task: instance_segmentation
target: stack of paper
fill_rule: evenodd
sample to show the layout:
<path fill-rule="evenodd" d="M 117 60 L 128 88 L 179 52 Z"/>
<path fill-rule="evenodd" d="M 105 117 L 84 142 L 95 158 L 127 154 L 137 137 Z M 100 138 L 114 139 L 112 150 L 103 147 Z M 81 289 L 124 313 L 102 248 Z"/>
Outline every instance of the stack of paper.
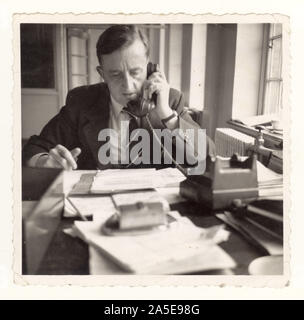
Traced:
<path fill-rule="evenodd" d="M 153 177 L 156 171 L 155 169 L 143 169 L 145 170 L 137 169 L 126 169 L 124 170 L 114 169 L 112 170 L 106 170 L 98 172 L 94 177 L 92 184 L 90 189 L 91 193 L 105 194 L 110 193 L 127 190 L 133 190 L 148 189 L 153 188 Z"/>
<path fill-rule="evenodd" d="M 257 165 L 258 184 L 259 190 L 259 195 L 261 198 L 266 197 L 278 196 L 281 197 L 283 196 L 283 175 L 275 172 L 266 167 L 261 163 L 258 160 Z"/>
<path fill-rule="evenodd" d="M 245 219 L 259 228 L 282 241 L 283 239 L 283 200 L 258 200 L 250 203 L 247 207 L 245 214 Z"/>
<path fill-rule="evenodd" d="M 202 270 L 226 269 L 235 267 L 235 262 L 219 247 L 214 243 L 227 239 L 227 232 L 221 228 L 218 228 L 217 232 L 209 232 L 205 229 L 199 228 L 192 224 L 190 220 L 182 217 L 176 212 L 170 212 L 177 221 L 172 223 L 170 228 L 166 230 L 142 235 L 132 236 L 107 236 L 101 233 L 101 223 L 89 222 L 75 221 L 75 230 L 79 237 L 99 250 L 101 254 L 112 260 L 124 270 L 132 273 L 141 274 L 160 274 L 181 273 Z M 216 233 L 223 233 L 220 237 Z"/>
<path fill-rule="evenodd" d="M 260 161 L 257 161 L 257 176 L 259 193 L 259 197 L 262 198 L 271 198 L 273 197 L 281 199 L 283 196 L 283 174 L 277 173 L 263 165 Z M 249 157 L 243 156 L 239 158 L 243 161 L 245 160 Z M 218 157 L 221 158 L 221 156 Z"/>
<path fill-rule="evenodd" d="M 178 170 L 174 168 L 170 168 L 161 170 L 151 169 L 122 169 L 106 170 L 98 172 L 94 177 L 90 190 L 91 193 L 100 194 L 104 194 L 124 191 L 149 189 L 153 188 L 178 186 L 181 181 L 185 179 L 184 175 Z"/>

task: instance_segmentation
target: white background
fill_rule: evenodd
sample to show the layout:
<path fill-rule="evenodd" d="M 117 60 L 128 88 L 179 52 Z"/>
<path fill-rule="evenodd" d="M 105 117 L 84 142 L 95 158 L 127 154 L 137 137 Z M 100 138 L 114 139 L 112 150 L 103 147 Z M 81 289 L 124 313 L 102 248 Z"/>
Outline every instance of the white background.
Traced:
<path fill-rule="evenodd" d="M 304 72 L 303 66 L 304 52 L 304 2 L 300 0 L 250 1 L 189 1 L 131 1 L 85 1 L 81 2 L 69 1 L 52 1 L 48 2 L 32 1 L 21 2 L 0 0 L 0 71 L 1 77 L 0 86 L 1 96 L 0 136 L 1 156 L 0 175 L 1 179 L 0 190 L 1 207 L 0 218 L 0 299 L 37 299 L 64 298 L 93 299 L 140 299 L 145 298 L 166 299 L 171 298 L 200 299 L 263 298 L 280 299 L 304 298 L 304 231 L 304 213 L 303 190 L 304 176 L 303 172 L 304 160 L 303 124 L 304 106 L 303 102 L 304 82 L 303 78 Z M 287 288 L 281 289 L 261 288 L 263 289 L 223 287 L 167 288 L 160 289 L 156 287 L 138 288 L 98 288 L 66 287 L 18 286 L 13 284 L 12 271 L 12 191 L 12 175 L 13 171 L 12 162 L 12 100 L 13 78 L 12 67 L 13 63 L 12 48 L 12 13 L 30 13 L 39 12 L 52 13 L 59 12 L 66 13 L 70 12 L 79 13 L 96 12 L 101 11 L 105 13 L 123 13 L 147 12 L 156 13 L 188 13 L 192 14 L 211 13 L 221 14 L 230 13 L 281 13 L 291 17 L 291 89 L 292 123 L 291 127 L 292 141 L 292 159 L 291 182 L 292 189 L 291 236 L 291 280 Z"/>

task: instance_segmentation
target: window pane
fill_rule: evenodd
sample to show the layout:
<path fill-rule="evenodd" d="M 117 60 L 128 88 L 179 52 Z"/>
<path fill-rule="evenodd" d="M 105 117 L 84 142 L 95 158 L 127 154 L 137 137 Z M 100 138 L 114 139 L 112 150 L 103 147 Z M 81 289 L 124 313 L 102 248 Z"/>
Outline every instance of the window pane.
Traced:
<path fill-rule="evenodd" d="M 54 25 L 46 24 L 21 24 L 20 37 L 21 35 L 21 82 L 22 88 L 55 88 L 54 61 Z"/>
<path fill-rule="evenodd" d="M 271 24 L 270 26 L 268 42 L 268 56 L 267 63 L 266 76 L 264 96 L 264 114 L 275 113 L 280 113 L 282 106 L 282 92 L 283 88 L 282 67 L 282 24 Z"/>
<path fill-rule="evenodd" d="M 68 57 L 69 89 L 71 89 L 78 86 L 87 85 L 89 77 L 88 62 L 88 44 L 89 34 L 87 29 L 79 28 L 69 28 L 67 36 L 68 46 Z"/>

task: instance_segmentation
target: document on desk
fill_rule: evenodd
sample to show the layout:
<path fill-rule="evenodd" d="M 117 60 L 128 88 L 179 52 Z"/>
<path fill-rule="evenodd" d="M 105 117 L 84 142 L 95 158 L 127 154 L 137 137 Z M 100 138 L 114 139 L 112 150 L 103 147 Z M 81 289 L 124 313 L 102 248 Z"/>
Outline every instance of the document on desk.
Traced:
<path fill-rule="evenodd" d="M 214 231 L 208 233 L 206 229 L 196 227 L 189 219 L 182 217 L 176 212 L 170 212 L 177 220 L 176 224 L 167 230 L 143 235 L 131 236 L 106 236 L 101 233 L 101 227 L 100 223 L 75 221 L 75 226 L 76 232 L 81 239 L 98 249 L 104 256 L 108 257 L 126 271 L 137 274 L 161 274 L 184 273 L 198 271 L 221 269 L 227 269 L 235 267 L 235 263 L 228 254 L 215 244 L 215 236 Z M 218 232 L 225 232 L 219 228 Z M 223 240 L 219 238 L 216 242 Z"/>
<path fill-rule="evenodd" d="M 111 215 L 115 213 L 115 209 L 114 204 L 110 196 L 69 196 L 67 200 L 74 209 L 77 215 L 84 217 L 93 216 L 93 220 L 99 219 L 100 215 L 103 218 Z"/>
<path fill-rule="evenodd" d="M 66 200 L 66 209 L 71 207 L 74 211 L 70 213 L 65 209 L 65 216 L 70 217 L 80 215 L 78 216 L 84 217 L 93 216 L 94 221 L 102 217 L 108 216 L 115 213 L 116 210 L 115 205 L 117 206 L 130 204 L 134 204 L 138 202 L 142 202 L 147 203 L 157 202 L 162 203 L 164 211 L 169 212 L 169 202 L 160 194 L 154 190 L 142 190 L 138 191 L 134 190 L 134 191 L 113 194 L 112 196 L 108 195 L 78 195 L 80 196 L 74 195 L 68 196 Z"/>
<path fill-rule="evenodd" d="M 139 190 L 155 188 L 173 187 L 177 187 L 181 181 L 185 179 L 183 175 L 178 169 L 172 168 L 160 170 L 152 169 L 117 169 L 101 171 L 96 174 L 93 180 L 90 191 L 95 194 L 104 194 L 124 191 L 129 190 Z"/>

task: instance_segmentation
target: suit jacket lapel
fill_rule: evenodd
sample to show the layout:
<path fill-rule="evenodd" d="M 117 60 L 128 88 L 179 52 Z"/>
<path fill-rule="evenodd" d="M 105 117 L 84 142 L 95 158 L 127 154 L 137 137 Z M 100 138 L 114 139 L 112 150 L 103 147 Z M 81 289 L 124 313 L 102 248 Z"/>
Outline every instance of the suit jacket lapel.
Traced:
<path fill-rule="evenodd" d="M 110 96 L 109 91 L 107 87 L 100 87 L 100 93 L 98 97 L 94 103 L 85 114 L 85 117 L 87 120 L 83 127 L 83 130 L 87 144 L 91 152 L 96 163 L 96 167 L 100 169 L 104 169 L 107 168 L 103 165 L 101 165 L 98 159 L 98 149 L 107 141 L 98 141 L 98 136 L 100 131 L 109 127 L 110 109 L 109 102 L 110 104 Z"/>

